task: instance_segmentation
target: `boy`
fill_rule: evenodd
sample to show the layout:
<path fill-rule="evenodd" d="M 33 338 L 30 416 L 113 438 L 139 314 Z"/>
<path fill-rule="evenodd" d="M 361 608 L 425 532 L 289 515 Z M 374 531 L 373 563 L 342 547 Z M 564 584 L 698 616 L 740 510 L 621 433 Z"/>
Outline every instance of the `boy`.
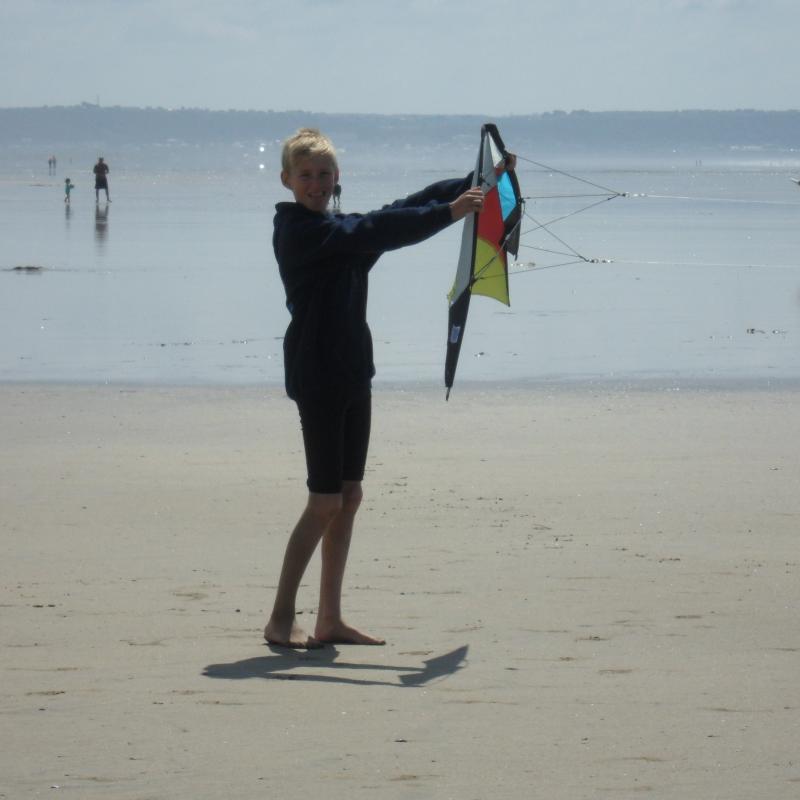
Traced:
<path fill-rule="evenodd" d="M 74 187 L 74 184 L 72 184 L 71 180 L 68 176 L 65 180 L 65 184 L 64 186 L 65 190 L 65 194 L 64 201 L 66 204 L 70 204 L 70 196 L 71 192 Z"/>
<path fill-rule="evenodd" d="M 355 516 L 360 503 L 370 429 L 371 407 L 371 380 L 374 374 L 371 336 L 366 320 L 368 273 L 383 252 L 423 241 L 461 218 L 482 208 L 484 196 L 479 188 L 470 189 L 471 177 L 439 182 L 369 214 L 331 214 L 326 210 L 340 177 L 332 141 L 316 130 L 305 128 L 284 141 L 281 180 L 296 200 L 276 205 L 273 243 L 292 318 L 284 338 L 285 391 L 298 404 L 308 469 L 308 501 L 287 545 L 272 614 L 263 633 L 268 643 L 295 648 L 318 647 L 326 643 L 381 645 L 385 641 L 346 625 L 341 612 L 342 584 Z M 322 565 L 319 605 L 314 635 L 309 637 L 295 622 L 296 593 L 312 554 L 321 540 Z"/>

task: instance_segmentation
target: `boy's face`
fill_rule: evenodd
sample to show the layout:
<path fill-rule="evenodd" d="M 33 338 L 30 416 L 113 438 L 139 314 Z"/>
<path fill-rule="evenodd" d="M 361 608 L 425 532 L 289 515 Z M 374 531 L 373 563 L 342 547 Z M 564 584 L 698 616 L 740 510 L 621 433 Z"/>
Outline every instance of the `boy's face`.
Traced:
<path fill-rule="evenodd" d="M 313 156 L 298 159 L 292 166 L 290 172 L 281 172 L 281 178 L 283 185 L 292 191 L 296 201 L 308 209 L 317 212 L 324 212 L 332 195 L 334 185 L 338 182 L 339 174 L 334 162 L 330 156 Z"/>

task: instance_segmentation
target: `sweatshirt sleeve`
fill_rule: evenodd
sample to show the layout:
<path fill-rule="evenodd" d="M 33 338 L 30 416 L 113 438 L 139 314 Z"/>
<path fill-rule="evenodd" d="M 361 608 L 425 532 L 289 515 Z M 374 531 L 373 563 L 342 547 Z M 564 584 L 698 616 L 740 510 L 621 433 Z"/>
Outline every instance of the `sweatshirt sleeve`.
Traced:
<path fill-rule="evenodd" d="M 423 206 L 397 207 L 391 206 L 362 215 L 354 214 L 343 216 L 304 214 L 282 230 L 276 241 L 276 251 L 279 262 L 283 260 L 297 265 L 348 254 L 376 254 L 418 243 L 432 236 L 452 223 L 452 217 L 448 203 L 433 201 Z"/>
<path fill-rule="evenodd" d="M 471 173 L 465 178 L 438 182 L 378 210 L 365 214 L 320 214 L 308 211 L 294 203 L 279 204 L 275 222 L 274 244 L 279 263 L 287 267 L 296 268 L 308 264 L 340 258 L 349 254 L 378 256 L 383 252 L 397 249 L 424 241 L 452 224 L 452 217 L 449 204 L 470 187 L 473 178 Z"/>
<path fill-rule="evenodd" d="M 471 187 L 473 176 L 472 171 L 465 178 L 440 181 L 432 184 L 417 192 L 413 193 L 402 199 L 396 201 L 385 208 L 400 208 L 414 206 L 422 206 L 432 202 L 452 202 Z"/>

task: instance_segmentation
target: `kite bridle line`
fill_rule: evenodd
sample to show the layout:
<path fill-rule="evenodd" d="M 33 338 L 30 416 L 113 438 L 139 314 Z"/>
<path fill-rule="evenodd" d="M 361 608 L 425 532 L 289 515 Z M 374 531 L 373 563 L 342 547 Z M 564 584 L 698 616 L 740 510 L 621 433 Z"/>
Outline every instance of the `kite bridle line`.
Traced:
<path fill-rule="evenodd" d="M 531 233 L 537 230 L 542 230 L 566 248 L 570 252 L 566 253 L 556 251 L 552 251 L 531 245 L 520 245 L 521 247 L 564 256 L 574 256 L 577 261 L 567 262 L 563 265 L 578 263 L 597 263 L 597 259 L 591 259 L 584 256 L 551 230 L 548 226 L 565 218 L 572 215 L 566 215 L 546 223 L 542 223 L 526 211 L 525 216 L 533 222 L 537 226 L 523 233 Z"/>
<path fill-rule="evenodd" d="M 606 195 L 600 200 L 589 204 L 578 209 L 558 217 L 556 217 L 543 223 L 538 221 L 531 215 L 527 215 L 529 219 L 535 223 L 538 227 L 522 232 L 522 235 L 534 232 L 540 228 L 546 228 L 551 225 L 600 205 L 614 199 L 619 196 L 628 196 L 624 194 Z M 567 196 L 556 196 L 532 198 L 530 197 L 523 198 L 523 200 L 530 199 L 556 199 L 582 197 L 578 195 Z"/>
<path fill-rule="evenodd" d="M 520 243 L 519 247 L 553 255 L 562 256 L 573 259 L 555 264 L 545 265 L 527 264 L 522 266 L 519 261 L 514 263 L 522 269 L 508 269 L 509 274 L 517 274 L 585 263 L 610 263 L 609 259 L 592 258 L 584 256 L 551 230 L 548 226 L 581 212 L 601 204 L 618 196 L 627 196 L 623 193 L 616 193 L 612 195 L 604 195 L 602 200 L 588 205 L 581 209 L 545 222 L 541 222 L 527 212 L 524 201 L 529 198 L 521 197 L 523 206 L 520 218 L 514 226 L 504 238 L 501 244 L 501 249 L 521 226 L 523 218 L 529 219 L 536 226 L 520 233 L 520 238 L 541 229 L 562 245 L 568 252 L 559 251 Z M 497 260 L 498 254 L 496 254 L 475 273 L 470 282 L 470 286 L 474 285 L 478 280 L 490 280 L 502 277 L 498 275 L 488 276 L 482 275 Z"/>
<path fill-rule="evenodd" d="M 518 221 L 503 239 L 500 249 L 504 249 L 507 242 L 520 228 L 524 217 L 530 220 L 535 227 L 520 231 L 520 239 L 537 231 L 543 231 L 557 241 L 567 252 L 521 243 L 519 247 L 572 259 L 557 264 L 537 265 L 535 263 L 523 264 L 518 261 L 514 264 L 521 268 L 507 270 L 511 274 L 581 264 L 611 263 L 610 259 L 591 258 L 583 255 L 551 230 L 550 226 L 619 197 L 630 197 L 629 193 L 619 191 L 532 159 L 516 154 L 517 160 L 526 162 L 549 172 L 553 172 L 600 190 L 603 193 L 562 194 L 534 196 L 529 195 L 521 196 L 522 212 Z M 539 220 L 526 210 L 525 201 L 530 200 L 565 199 L 578 199 L 581 198 L 599 198 L 588 204 L 563 215 L 544 221 Z M 492 258 L 472 275 L 469 285 L 472 286 L 480 280 L 500 279 L 500 275 L 485 276 L 484 274 L 499 257 L 496 253 Z M 476 184 L 482 188 L 491 186 L 480 173 Z M 503 152 L 504 159 L 509 157 L 508 152 Z"/>
<path fill-rule="evenodd" d="M 602 185 L 577 176 L 567 172 L 516 154 L 517 160 L 521 160 L 539 167 L 544 170 L 557 173 L 569 178 L 601 190 L 607 195 L 614 197 L 620 196 L 625 197 L 629 196 L 627 192 L 619 192 Z M 597 195 L 567 195 L 564 197 L 599 196 Z M 537 199 L 535 198 L 522 198 L 525 199 Z"/>
<path fill-rule="evenodd" d="M 569 252 L 553 250 L 520 242 L 519 247 L 573 259 L 556 264 L 544 265 L 525 265 L 523 269 L 513 270 L 512 274 L 584 263 L 610 263 L 608 259 L 589 258 L 580 253 L 568 243 L 551 230 L 550 226 L 619 197 L 628 197 L 629 193 L 621 192 L 565 171 L 517 154 L 517 160 L 527 162 L 549 172 L 553 172 L 600 190 L 603 194 L 595 193 L 531 196 L 522 196 L 523 210 L 518 226 L 524 217 L 533 223 L 534 227 L 521 231 L 520 238 L 540 230 L 546 232 Z M 527 211 L 524 205 L 525 200 L 566 199 L 577 199 L 579 198 L 600 198 L 570 212 L 546 221 L 539 220 Z M 480 278 L 480 274 L 492 263 L 489 263 L 476 276 L 476 280 Z"/>

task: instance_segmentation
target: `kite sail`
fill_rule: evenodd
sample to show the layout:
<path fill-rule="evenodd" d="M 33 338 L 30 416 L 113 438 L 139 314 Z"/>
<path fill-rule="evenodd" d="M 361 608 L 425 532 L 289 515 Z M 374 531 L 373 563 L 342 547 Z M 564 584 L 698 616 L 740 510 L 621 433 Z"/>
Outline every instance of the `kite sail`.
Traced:
<path fill-rule="evenodd" d="M 449 295 L 449 326 L 445 370 L 445 382 L 448 398 L 453 384 L 472 294 L 480 294 L 510 305 L 508 279 L 508 254 L 517 255 L 524 203 L 515 173 L 507 169 L 508 155 L 496 125 L 488 123 L 482 126 L 480 145 L 471 187 L 480 187 L 484 193 L 484 205 L 480 213 L 467 215 L 464 222 L 461 250 L 454 285 Z"/>

